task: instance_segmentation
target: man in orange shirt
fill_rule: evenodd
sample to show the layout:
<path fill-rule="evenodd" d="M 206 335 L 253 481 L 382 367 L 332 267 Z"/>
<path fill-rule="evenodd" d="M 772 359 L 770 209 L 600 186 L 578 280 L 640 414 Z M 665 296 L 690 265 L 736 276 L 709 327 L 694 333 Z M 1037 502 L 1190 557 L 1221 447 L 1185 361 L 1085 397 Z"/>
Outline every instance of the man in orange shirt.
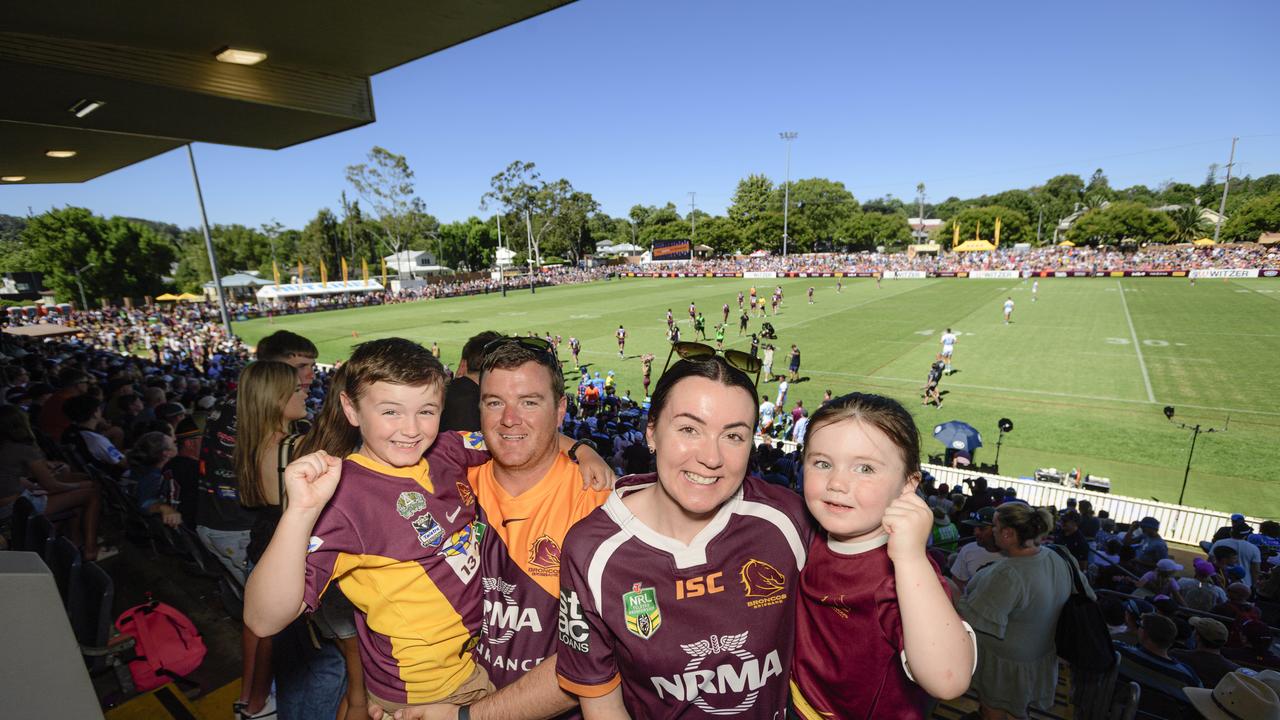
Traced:
<path fill-rule="evenodd" d="M 574 457 L 578 444 L 565 454 L 557 448 L 558 425 L 565 412 L 564 382 L 559 365 L 551 354 L 526 338 L 502 338 L 487 345 L 480 380 L 480 424 L 492 461 L 468 471 L 479 507 L 479 519 L 487 525 L 481 548 L 481 572 L 485 622 L 475 652 L 476 661 L 485 667 L 499 692 L 466 708 L 466 718 L 508 718 L 577 717 L 578 699 L 560 690 L 555 672 L 560 548 L 570 527 L 604 503 L 610 491 L 586 489 Z M 452 708 L 411 708 L 410 718 L 454 717 Z"/>

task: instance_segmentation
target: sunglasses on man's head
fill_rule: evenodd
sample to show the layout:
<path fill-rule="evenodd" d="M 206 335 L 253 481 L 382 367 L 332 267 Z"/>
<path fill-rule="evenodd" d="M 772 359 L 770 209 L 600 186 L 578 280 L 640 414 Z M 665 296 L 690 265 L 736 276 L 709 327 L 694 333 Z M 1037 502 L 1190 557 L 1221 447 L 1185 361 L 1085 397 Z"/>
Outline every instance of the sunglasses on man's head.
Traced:
<path fill-rule="evenodd" d="M 544 339 L 530 336 L 510 336 L 495 339 L 486 344 L 482 350 L 483 354 L 487 355 L 501 346 L 509 344 L 515 344 L 530 350 L 550 355 L 552 346 L 549 342 Z"/>
<path fill-rule="evenodd" d="M 708 345 L 699 342 L 683 341 L 673 343 L 661 375 L 666 371 L 670 364 L 672 355 L 678 354 L 682 360 L 703 361 L 713 358 L 720 352 Z M 729 365 L 746 373 L 755 375 L 755 384 L 758 385 L 759 375 L 762 368 L 762 361 L 745 352 L 734 350 L 725 350 L 722 354 Z"/>

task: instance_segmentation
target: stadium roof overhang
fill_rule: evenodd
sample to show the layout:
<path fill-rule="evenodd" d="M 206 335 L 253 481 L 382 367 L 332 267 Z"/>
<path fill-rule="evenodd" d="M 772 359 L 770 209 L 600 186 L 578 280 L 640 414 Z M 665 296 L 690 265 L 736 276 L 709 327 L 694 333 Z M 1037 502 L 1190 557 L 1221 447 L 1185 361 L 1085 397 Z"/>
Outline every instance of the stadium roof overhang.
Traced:
<path fill-rule="evenodd" d="M 370 76 L 564 5 L 573 0 L 385 0 L 376 4 L 315 0 L 158 4 L 145 0 L 63 0 L 59 2 L 9 2 L 0 7 L 0 72 L 5 90 L 0 95 L 0 177 L 23 177 L 22 183 L 82 182 L 194 141 L 277 150 L 375 121 Z M 227 47 L 267 53 L 265 60 L 253 67 L 216 61 L 215 54 Z M 48 150 L 74 150 L 74 158 L 46 157 Z M 85 115 L 74 111 L 94 102 L 104 103 Z"/>

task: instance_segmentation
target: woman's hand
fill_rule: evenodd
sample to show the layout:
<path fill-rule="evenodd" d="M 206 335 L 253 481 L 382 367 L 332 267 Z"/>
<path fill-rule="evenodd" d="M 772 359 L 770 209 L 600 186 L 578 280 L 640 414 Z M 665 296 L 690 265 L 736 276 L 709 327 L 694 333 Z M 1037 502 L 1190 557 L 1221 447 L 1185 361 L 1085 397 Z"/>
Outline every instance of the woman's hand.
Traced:
<path fill-rule="evenodd" d="M 322 451 L 318 451 L 299 458 L 290 463 L 284 471 L 284 478 L 289 501 L 288 509 L 319 512 L 325 506 L 336 490 L 341 474 L 342 460 Z"/>
<path fill-rule="evenodd" d="M 926 503 L 913 492 L 909 492 L 895 499 L 886 509 L 882 523 L 889 535 L 888 554 L 895 563 L 923 558 L 927 541 L 933 526 L 933 513 Z"/>

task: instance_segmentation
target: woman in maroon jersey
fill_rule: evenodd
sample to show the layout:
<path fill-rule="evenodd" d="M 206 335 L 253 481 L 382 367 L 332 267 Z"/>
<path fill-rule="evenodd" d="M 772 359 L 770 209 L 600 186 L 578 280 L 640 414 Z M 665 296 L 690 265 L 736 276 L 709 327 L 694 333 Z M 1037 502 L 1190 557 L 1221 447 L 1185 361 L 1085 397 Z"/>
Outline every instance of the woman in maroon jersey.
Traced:
<path fill-rule="evenodd" d="M 579 696 L 584 718 L 710 718 L 724 715 L 783 720 L 786 714 L 789 673 L 794 643 L 794 607 L 798 578 L 812 531 L 796 494 L 747 475 L 756 418 L 755 385 L 745 373 L 717 355 L 706 359 L 679 361 L 659 379 L 651 403 L 647 440 L 656 453 L 657 475 L 637 476 L 568 532 L 562 552 L 557 670 L 562 688 Z"/>

